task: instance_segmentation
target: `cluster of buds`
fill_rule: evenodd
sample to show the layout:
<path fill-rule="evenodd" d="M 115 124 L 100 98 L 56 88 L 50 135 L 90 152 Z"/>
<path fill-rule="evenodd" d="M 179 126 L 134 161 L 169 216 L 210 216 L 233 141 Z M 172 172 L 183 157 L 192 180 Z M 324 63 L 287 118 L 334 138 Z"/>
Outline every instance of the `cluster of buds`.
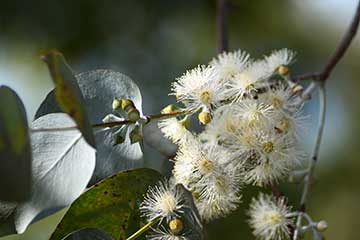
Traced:
<path fill-rule="evenodd" d="M 121 144 L 125 142 L 128 136 L 129 137 L 131 144 L 139 142 L 143 139 L 142 131 L 142 127 L 144 123 L 142 120 L 140 112 L 136 107 L 132 100 L 128 99 L 123 99 L 115 98 L 112 103 L 112 107 L 114 114 L 108 114 L 103 120 L 104 123 L 109 123 L 116 122 L 127 121 L 132 124 L 123 124 L 116 128 L 113 134 L 114 138 L 114 145 Z"/>

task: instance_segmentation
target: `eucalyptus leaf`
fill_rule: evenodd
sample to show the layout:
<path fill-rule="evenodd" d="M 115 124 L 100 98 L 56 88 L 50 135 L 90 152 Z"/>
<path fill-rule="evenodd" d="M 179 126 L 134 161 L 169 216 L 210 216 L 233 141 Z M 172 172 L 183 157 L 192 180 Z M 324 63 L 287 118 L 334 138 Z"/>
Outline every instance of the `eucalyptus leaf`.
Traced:
<path fill-rule="evenodd" d="M 73 202 L 85 189 L 93 173 L 95 166 L 95 149 L 86 142 L 78 129 L 63 131 L 44 131 L 32 133 L 31 138 L 33 153 L 33 159 L 32 174 L 33 180 L 32 191 L 30 200 L 17 206 L 15 212 L 15 225 L 18 233 L 23 233 L 30 223 L 53 213 L 58 210 L 67 206 Z M 57 128 L 74 126 L 74 121 L 66 114 L 60 113 L 46 115 L 34 121 L 31 125 L 32 129 Z"/>
<path fill-rule="evenodd" d="M 116 240 L 125 239 L 140 228 L 141 223 L 140 216 L 138 209 L 140 202 L 147 190 L 149 185 L 154 185 L 161 179 L 161 175 L 154 170 L 148 169 L 137 169 L 121 172 L 105 179 L 91 188 L 80 196 L 72 205 L 52 235 L 50 240 L 59 240 L 68 234 L 78 229 L 90 227 L 99 229 L 105 231 Z"/>
<path fill-rule="evenodd" d="M 0 200 L 7 201 L 23 201 L 29 198 L 30 194 L 31 180 L 31 152 L 27 120 L 24 105 L 16 93 L 10 88 L 2 85 L 0 88 L 0 166 Z"/>
<path fill-rule="evenodd" d="M 68 235 L 61 240 L 113 240 L 113 238 L 103 231 L 95 228 L 83 228 Z"/>
<path fill-rule="evenodd" d="M 77 80 L 85 100 L 85 105 L 87 109 L 88 117 L 91 123 L 100 123 L 105 116 L 112 112 L 112 102 L 115 97 L 131 99 L 142 116 L 142 100 L 140 91 L 138 87 L 130 78 L 123 74 L 109 70 L 94 70 L 76 75 Z M 139 143 L 131 144 L 129 137 L 129 131 L 124 143 L 114 146 L 113 131 L 105 131 L 97 130 L 95 133 L 97 148 L 96 159 L 96 166 L 94 174 L 90 184 L 93 184 L 104 178 L 122 170 L 141 167 L 143 162 L 142 160 L 143 154 Z M 51 91 L 42 103 L 36 113 L 35 118 L 51 113 L 57 112 L 61 112 L 61 108 L 57 105 L 53 91 Z"/>
<path fill-rule="evenodd" d="M 55 93 L 56 99 L 59 104 L 64 112 L 68 113 L 75 121 L 79 129 L 88 143 L 95 148 L 95 139 L 93 133 L 92 128 L 88 119 L 85 106 L 85 102 L 82 95 L 81 91 L 79 87 L 75 76 L 70 67 L 61 53 L 56 50 L 52 50 L 47 54 L 42 57 L 47 64 L 52 78 L 55 84 Z"/>

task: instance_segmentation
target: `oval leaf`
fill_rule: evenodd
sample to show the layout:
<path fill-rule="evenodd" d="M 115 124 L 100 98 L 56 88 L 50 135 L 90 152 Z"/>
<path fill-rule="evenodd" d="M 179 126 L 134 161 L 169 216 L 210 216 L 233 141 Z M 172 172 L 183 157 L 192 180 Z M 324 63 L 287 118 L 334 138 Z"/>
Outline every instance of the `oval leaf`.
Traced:
<path fill-rule="evenodd" d="M 70 234 L 63 238 L 62 240 L 113 240 L 113 238 L 103 231 L 100 230 L 95 228 L 83 228 L 85 229 L 81 229 Z"/>
<path fill-rule="evenodd" d="M 118 173 L 100 182 L 83 194 L 73 203 L 53 234 L 50 240 L 60 240 L 69 233 L 77 229 L 88 227 L 94 227 L 102 230 L 108 233 L 115 239 L 124 239 L 140 228 L 140 215 L 138 211 L 139 204 L 147 190 L 149 185 L 155 184 L 162 176 L 154 170 L 148 169 L 137 169 Z"/>
<path fill-rule="evenodd" d="M 95 137 L 94 139 L 92 128 L 88 119 L 85 106 L 85 102 L 81 91 L 79 87 L 75 76 L 70 67 L 61 53 L 55 50 L 53 50 L 41 58 L 47 63 L 52 78 L 55 84 L 55 93 L 56 99 L 63 111 L 67 113 L 74 119 L 78 126 L 85 139 L 89 144 L 95 148 Z"/>
<path fill-rule="evenodd" d="M 15 225 L 18 233 L 24 232 L 28 225 L 32 222 L 40 219 L 53 213 L 58 210 L 67 206 L 73 202 L 85 189 L 93 173 L 95 166 L 95 151 L 84 139 L 80 131 L 76 129 L 64 131 L 45 131 L 32 133 L 31 138 L 33 153 L 33 162 L 32 173 L 33 181 L 32 192 L 30 200 L 22 204 L 18 205 L 15 211 Z M 33 129 L 48 128 L 59 128 L 63 127 L 74 126 L 74 121 L 67 115 L 63 113 L 47 114 L 33 122 L 31 126 Z"/>
<path fill-rule="evenodd" d="M 7 201 L 22 201 L 27 199 L 30 195 L 31 171 L 31 152 L 28 129 L 28 125 L 24 106 L 22 102 L 15 92 L 6 86 L 1 86 L 0 89 L 0 163 L 0 200 Z"/>
<path fill-rule="evenodd" d="M 138 87 L 130 78 L 123 74 L 109 70 L 94 70 L 77 75 L 78 84 L 83 94 L 85 101 L 89 118 L 92 123 L 99 123 L 107 115 L 112 112 L 112 102 L 115 97 L 132 99 L 137 109 L 141 112 L 142 106 L 142 100 L 140 91 Z M 113 136 L 111 131 L 96 131 L 95 135 L 97 144 L 96 163 L 96 168 L 90 184 L 93 184 L 104 178 L 122 170 L 139 167 L 142 167 L 142 151 L 139 143 L 131 144 L 128 136 L 125 142 L 119 145 L 113 146 Z M 36 113 L 35 118 L 48 114 L 61 111 L 55 100 L 54 91 L 51 91 L 42 103 Z"/>

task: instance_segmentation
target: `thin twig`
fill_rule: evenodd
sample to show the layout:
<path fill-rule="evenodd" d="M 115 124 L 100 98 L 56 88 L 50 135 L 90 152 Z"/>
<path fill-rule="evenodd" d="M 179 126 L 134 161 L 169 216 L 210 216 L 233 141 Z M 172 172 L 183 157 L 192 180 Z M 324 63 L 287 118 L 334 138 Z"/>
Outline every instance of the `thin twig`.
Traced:
<path fill-rule="evenodd" d="M 70 126 L 68 127 L 47 128 L 36 128 L 30 129 L 30 132 L 34 133 L 43 132 L 48 132 L 67 131 L 71 131 L 79 128 L 77 127 L 79 126 Z M 93 123 L 92 128 L 105 128 L 110 127 L 119 126 L 132 123 L 134 123 L 128 120 L 123 120 L 125 121 L 117 121 L 106 123 L 100 123 L 94 124 Z"/>
<path fill-rule="evenodd" d="M 145 117 L 147 123 L 151 122 L 149 121 L 160 120 L 170 118 L 182 115 L 189 113 L 188 111 L 179 111 L 175 112 L 160 114 L 149 115 Z M 47 128 L 36 128 L 30 129 L 30 133 L 47 132 L 70 131 L 74 130 L 78 128 L 77 126 L 71 126 L 67 127 Z M 129 120 L 124 120 L 122 121 L 117 121 L 105 123 L 100 123 L 94 124 L 93 123 L 92 128 L 96 129 L 97 128 L 103 128 L 114 127 L 128 124 L 132 124 L 135 123 Z"/>
<path fill-rule="evenodd" d="M 326 107 L 326 93 L 325 89 L 324 82 L 319 83 L 319 97 L 320 103 L 319 120 L 319 124 L 315 144 L 312 153 L 311 157 L 309 160 L 308 172 L 306 177 L 304 181 L 304 185 L 300 203 L 300 207 L 299 211 L 305 212 L 305 206 L 309 192 L 312 176 L 313 178 L 314 171 L 317 161 L 319 153 L 321 141 L 323 133 L 325 123 Z M 298 237 L 302 219 L 302 215 L 299 215 L 296 224 L 296 228 L 293 239 L 296 240 Z"/>
<path fill-rule="evenodd" d="M 228 51 L 228 43 L 227 14 L 228 8 L 227 4 L 227 0 L 218 0 L 217 3 L 217 34 L 218 48 L 218 52 L 220 53 L 226 51 Z"/>
<path fill-rule="evenodd" d="M 307 73 L 294 77 L 294 80 L 297 81 L 308 79 L 318 80 L 321 81 L 326 81 L 333 70 L 338 63 L 342 58 L 348 49 L 355 36 L 357 32 L 360 20 L 360 0 L 359 2 L 356 11 L 352 20 L 349 26 L 342 39 L 339 43 L 335 50 L 329 58 L 323 68 L 320 72 L 313 72 Z"/>

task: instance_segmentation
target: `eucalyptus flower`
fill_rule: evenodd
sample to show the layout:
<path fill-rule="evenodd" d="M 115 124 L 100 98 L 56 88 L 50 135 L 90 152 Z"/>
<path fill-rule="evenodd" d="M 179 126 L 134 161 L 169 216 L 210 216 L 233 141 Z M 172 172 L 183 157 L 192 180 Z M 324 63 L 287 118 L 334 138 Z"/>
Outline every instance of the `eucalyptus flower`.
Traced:
<path fill-rule="evenodd" d="M 214 67 L 217 71 L 216 72 L 221 81 L 225 81 L 232 80 L 237 74 L 241 73 L 248 64 L 249 60 L 249 54 L 243 51 L 239 50 L 232 52 L 224 52 L 220 54 L 210 62 L 210 65 Z"/>
<path fill-rule="evenodd" d="M 167 219 L 167 220 L 183 212 L 182 208 L 184 207 L 183 203 L 182 194 L 178 191 L 173 183 L 168 181 L 161 181 L 156 185 L 149 188 L 145 197 L 143 201 L 140 206 L 140 210 L 143 214 L 150 221 L 156 218 Z"/>
<path fill-rule="evenodd" d="M 296 54 L 292 51 L 288 49 L 284 48 L 285 49 L 277 50 L 273 51 L 270 56 L 265 57 L 265 60 L 267 64 L 267 69 L 268 67 L 269 71 L 273 73 L 274 72 L 279 71 L 279 68 L 282 67 L 286 67 L 292 63 L 293 63 L 294 59 Z M 279 72 L 284 74 L 282 75 L 287 75 L 287 72 L 281 71 Z M 286 71 L 288 70 L 283 69 Z"/>
<path fill-rule="evenodd" d="M 263 194 L 261 193 L 258 198 L 252 200 L 248 214 L 250 217 L 249 224 L 253 230 L 253 234 L 259 239 L 264 240 L 282 240 L 289 239 L 290 233 L 290 226 L 293 225 L 293 221 L 290 209 L 285 203 L 285 199 L 283 198 L 276 199 L 272 196 Z"/>
<path fill-rule="evenodd" d="M 173 83 L 172 88 L 173 93 L 172 94 L 176 96 L 177 100 L 185 105 L 187 110 L 197 110 L 201 108 L 205 108 L 210 110 L 219 105 L 223 97 L 223 93 L 225 89 L 225 85 L 220 83 L 216 73 L 216 68 L 209 66 L 204 66 L 202 65 L 188 71 L 175 82 Z"/>

